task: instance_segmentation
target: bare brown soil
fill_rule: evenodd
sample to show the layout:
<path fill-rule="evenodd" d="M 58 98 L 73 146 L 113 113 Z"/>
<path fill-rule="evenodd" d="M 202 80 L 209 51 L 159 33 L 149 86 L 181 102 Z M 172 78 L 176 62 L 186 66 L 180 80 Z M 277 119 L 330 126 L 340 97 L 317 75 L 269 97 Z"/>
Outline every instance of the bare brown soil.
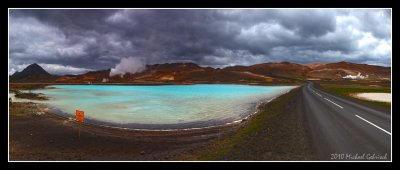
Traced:
<path fill-rule="evenodd" d="M 217 137 L 232 132 L 236 129 L 235 126 L 227 126 L 195 130 L 167 131 L 139 131 L 109 128 L 92 125 L 82 125 L 80 128 L 80 139 L 78 135 L 79 124 L 62 117 L 49 113 L 37 114 L 41 106 L 33 103 L 13 103 L 10 105 L 9 130 L 9 152 L 10 160 L 56 160 L 60 161 L 65 160 L 77 160 L 100 161 L 104 160 L 111 161 L 146 161 L 175 160 L 177 155 L 187 152 L 204 145 L 211 141 Z"/>

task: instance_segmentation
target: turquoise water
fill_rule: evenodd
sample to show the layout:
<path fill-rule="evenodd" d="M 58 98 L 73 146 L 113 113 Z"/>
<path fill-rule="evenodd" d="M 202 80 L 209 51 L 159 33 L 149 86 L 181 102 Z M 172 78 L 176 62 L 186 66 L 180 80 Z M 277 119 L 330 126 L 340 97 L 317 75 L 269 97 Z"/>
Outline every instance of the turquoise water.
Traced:
<path fill-rule="evenodd" d="M 126 86 L 104 85 L 55 85 L 51 88 L 43 90 L 35 90 L 34 92 L 45 94 L 52 99 L 44 102 L 58 109 L 67 114 L 74 116 L 76 109 L 85 111 L 85 118 L 97 122 L 108 123 L 121 126 L 125 125 L 129 125 L 134 128 L 138 127 L 143 128 L 149 127 L 154 128 L 161 128 L 176 125 L 181 128 L 200 127 L 220 124 L 235 121 L 245 117 L 252 112 L 254 112 L 256 104 L 281 94 L 295 87 L 296 86 L 260 86 L 238 85 L 174 85 L 152 86 Z"/>

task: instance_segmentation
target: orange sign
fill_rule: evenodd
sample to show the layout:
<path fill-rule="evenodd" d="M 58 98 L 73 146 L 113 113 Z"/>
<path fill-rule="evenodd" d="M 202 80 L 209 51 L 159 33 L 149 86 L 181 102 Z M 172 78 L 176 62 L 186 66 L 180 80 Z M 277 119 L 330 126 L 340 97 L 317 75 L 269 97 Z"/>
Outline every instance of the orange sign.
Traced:
<path fill-rule="evenodd" d="M 76 110 L 76 121 L 83 123 L 84 123 L 84 111 L 82 111 Z"/>

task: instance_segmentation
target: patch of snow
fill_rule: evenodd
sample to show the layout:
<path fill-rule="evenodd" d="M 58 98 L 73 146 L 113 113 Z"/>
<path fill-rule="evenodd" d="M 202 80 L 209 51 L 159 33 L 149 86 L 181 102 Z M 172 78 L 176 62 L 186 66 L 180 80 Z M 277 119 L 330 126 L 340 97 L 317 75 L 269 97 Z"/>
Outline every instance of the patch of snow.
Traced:
<path fill-rule="evenodd" d="M 387 102 L 391 102 L 392 101 L 392 97 L 391 93 L 358 93 L 354 95 L 356 97 L 362 99 L 377 101 Z"/>

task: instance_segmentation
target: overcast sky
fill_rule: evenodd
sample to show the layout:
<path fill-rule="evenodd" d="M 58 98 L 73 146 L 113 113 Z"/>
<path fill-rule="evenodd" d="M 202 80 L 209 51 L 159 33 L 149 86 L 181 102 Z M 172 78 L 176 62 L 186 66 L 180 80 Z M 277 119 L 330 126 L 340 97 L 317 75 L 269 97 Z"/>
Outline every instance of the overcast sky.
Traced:
<path fill-rule="evenodd" d="M 184 10 L 164 9 L 100 9 L 96 10 L 58 9 L 47 10 L 43 9 L 9 9 L 9 44 L 10 74 L 16 71 L 20 71 L 28 65 L 35 62 L 39 64 L 52 74 L 78 74 L 89 70 L 110 69 L 120 62 L 121 58 L 133 57 L 147 64 L 181 62 L 193 62 L 202 66 L 223 67 L 233 65 L 250 65 L 259 63 L 287 61 L 297 63 L 330 62 L 344 61 L 386 66 L 390 66 L 392 45 L 391 36 L 391 11 L 380 9 L 228 9 L 188 9 Z"/>

